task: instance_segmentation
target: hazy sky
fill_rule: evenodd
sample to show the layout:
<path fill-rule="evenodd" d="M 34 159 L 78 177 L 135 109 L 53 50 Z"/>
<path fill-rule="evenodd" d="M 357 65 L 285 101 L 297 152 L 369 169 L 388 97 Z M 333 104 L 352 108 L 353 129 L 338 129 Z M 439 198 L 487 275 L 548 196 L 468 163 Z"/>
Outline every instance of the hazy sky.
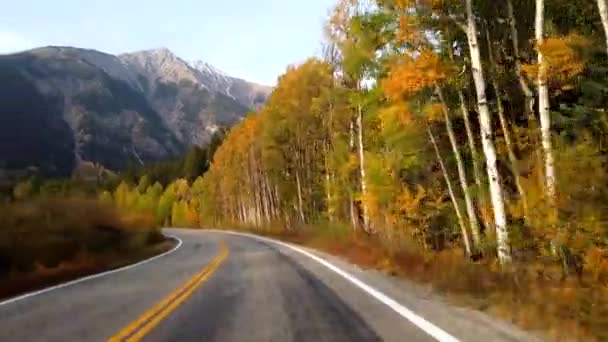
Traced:
<path fill-rule="evenodd" d="M 47 45 L 65 45 L 95 49 L 111 53 L 119 53 L 161 47 L 167 47 L 186 60 L 200 59 L 210 63 L 232 75 L 265 84 L 272 85 L 289 64 L 300 62 L 308 57 L 319 53 L 323 19 L 336 0 L 126 0 L 19 0 L 5 2 L 0 13 L 0 53 L 6 53 Z"/>

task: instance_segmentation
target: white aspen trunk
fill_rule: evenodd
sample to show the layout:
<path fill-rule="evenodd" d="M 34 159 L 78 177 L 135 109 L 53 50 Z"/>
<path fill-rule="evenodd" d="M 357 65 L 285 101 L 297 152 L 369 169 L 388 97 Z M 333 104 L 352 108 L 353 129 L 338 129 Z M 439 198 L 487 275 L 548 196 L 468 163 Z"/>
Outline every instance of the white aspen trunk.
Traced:
<path fill-rule="evenodd" d="M 549 94 L 547 82 L 547 71 L 543 55 L 541 51 L 538 47 L 544 42 L 544 0 L 536 0 L 535 34 L 538 53 L 538 61 L 539 71 L 537 81 L 539 96 L 539 111 L 541 126 L 541 132 L 542 146 L 544 154 L 545 182 L 547 199 L 552 206 L 554 204 L 556 192 L 556 184 L 554 158 L 554 154 L 552 145 Z"/>
<path fill-rule="evenodd" d="M 325 179 L 326 195 L 326 199 L 327 203 L 326 204 L 328 221 L 333 222 L 333 202 L 331 188 L 331 179 L 328 158 L 328 153 L 329 153 L 326 149 L 325 154 L 324 162 L 325 164 Z"/>
<path fill-rule="evenodd" d="M 525 111 L 528 121 L 528 127 L 533 128 L 538 127 L 537 120 L 534 113 L 535 101 L 535 96 L 523 74 L 517 26 L 517 22 L 512 1 L 513 0 L 507 0 L 507 4 L 510 28 L 511 30 L 511 38 L 515 60 L 515 73 L 525 97 Z M 536 157 L 539 167 L 543 164 L 542 150 L 536 146 L 539 145 L 538 139 L 540 135 L 533 133 L 530 135 L 532 144 L 534 147 Z M 541 168 L 539 168 L 537 174 L 540 185 L 543 185 L 545 181 L 544 173 Z"/>
<path fill-rule="evenodd" d="M 240 222 L 242 223 L 246 223 L 247 221 L 247 214 L 245 206 L 243 203 L 243 202 L 240 198 L 239 202 L 240 212 L 241 219 L 240 217 Z"/>
<path fill-rule="evenodd" d="M 480 228 L 475 209 L 468 185 L 466 171 L 454 132 L 448 108 L 443 95 L 443 92 L 439 86 L 437 86 L 436 91 L 439 97 L 443 111 L 446 128 L 451 145 L 456 161 L 460 184 L 464 195 L 466 211 L 469 219 L 469 223 L 472 234 L 474 245 L 475 243 L 474 249 L 478 248 L 481 244 Z"/>
<path fill-rule="evenodd" d="M 429 126 L 427 124 L 427 132 L 435 152 L 437 158 L 440 165 L 441 170 L 448 189 L 448 193 L 452 202 L 458 221 L 461 231 L 466 254 L 471 257 L 471 245 L 466 225 L 464 221 L 463 215 L 459 206 L 446 168 L 442 158 L 440 152 L 433 134 Z"/>
<path fill-rule="evenodd" d="M 305 221 L 305 218 L 303 208 L 303 201 L 302 194 L 300 177 L 299 175 L 299 171 L 296 171 L 296 176 L 298 203 L 298 212 L 302 223 L 306 222 Z"/>
<path fill-rule="evenodd" d="M 355 232 L 358 227 L 358 221 L 356 215 L 355 205 L 353 195 L 353 190 L 349 188 L 349 211 L 351 220 L 352 228 Z M 354 123 L 351 118 L 349 128 L 349 141 L 350 153 L 354 152 L 355 146 L 355 141 L 354 134 L 355 136 L 354 127 Z M 352 184 L 348 185 L 352 187 Z"/>
<path fill-rule="evenodd" d="M 271 222 L 277 215 L 276 211 L 276 207 L 274 203 L 274 196 L 270 185 L 269 182 L 267 174 L 264 174 L 264 185 L 266 190 L 268 207 L 268 222 Z"/>
<path fill-rule="evenodd" d="M 605 35 L 607 52 L 608 52 L 608 5 L 606 0 L 597 0 L 598 7 L 601 18 L 602 23 Z"/>
<path fill-rule="evenodd" d="M 487 192 L 483 185 L 482 167 L 480 163 L 480 159 L 475 140 L 470 118 L 469 111 L 466 104 L 466 100 L 463 91 L 459 89 L 458 92 L 460 108 L 464 120 L 468 143 L 471 155 L 473 166 L 473 174 L 478 194 L 479 203 L 480 207 L 485 208 L 487 207 Z M 493 230 L 493 223 L 484 215 L 482 218 L 486 227 Z M 448 46 L 448 50 L 450 58 L 453 62 L 454 59 L 452 46 Z"/>
<path fill-rule="evenodd" d="M 355 205 L 353 196 L 352 191 L 349 191 L 349 211 L 351 222 L 351 224 L 353 231 L 356 231 L 358 226 L 357 221 L 357 219 L 355 209 Z"/>
<path fill-rule="evenodd" d="M 477 37 L 478 33 L 477 27 L 473 13 L 472 0 L 466 0 L 467 24 L 467 38 L 471 56 L 472 72 L 476 90 L 479 114 L 481 137 L 486 163 L 491 198 L 494 214 L 497 243 L 497 253 L 501 264 L 507 264 L 511 263 L 511 252 L 506 217 L 502 186 L 497 166 L 497 158 L 496 151 L 492 135 L 492 129 L 491 118 L 486 95 L 486 83 L 483 72 L 480 51 Z"/>
<path fill-rule="evenodd" d="M 273 195 L 274 200 L 275 212 L 275 217 L 280 217 L 281 211 L 281 198 L 277 183 L 276 185 L 275 183 L 274 190 L 274 197 Z"/>
<path fill-rule="evenodd" d="M 262 171 L 261 180 L 262 199 L 262 203 L 264 218 L 264 222 L 269 224 L 271 215 L 270 210 L 270 197 L 268 193 L 268 189 L 266 183 L 266 177 Z"/>
<path fill-rule="evenodd" d="M 325 173 L 327 210 L 327 215 L 330 222 L 334 221 L 333 217 L 334 215 L 335 209 L 333 206 L 332 192 L 331 185 L 331 174 L 329 158 L 329 154 L 332 149 L 333 144 L 332 143 L 333 117 L 333 113 L 334 109 L 333 104 L 330 100 L 329 109 L 328 121 L 326 125 L 326 141 L 324 144 L 324 159 Z"/>
<path fill-rule="evenodd" d="M 262 193 L 259 184 L 257 168 L 256 166 L 254 153 L 253 149 L 250 149 L 249 154 L 250 176 L 250 182 L 252 194 L 253 195 L 251 199 L 252 200 L 254 215 L 255 224 L 258 228 L 262 223 L 262 210 L 261 212 Z"/>
<path fill-rule="evenodd" d="M 360 174 L 360 178 L 361 194 L 363 199 L 361 202 L 361 208 L 363 220 L 363 226 L 364 230 L 369 232 L 371 229 L 369 219 L 367 216 L 368 210 L 367 212 L 365 200 L 367 196 L 367 187 L 365 167 L 364 149 L 363 132 L 363 113 L 361 104 L 358 104 L 357 109 L 357 122 L 358 144 L 359 168 Z M 360 81 L 358 81 L 357 86 L 357 91 L 361 91 Z"/>
<path fill-rule="evenodd" d="M 497 99 L 498 115 L 505 142 L 507 148 L 507 152 L 517 190 L 521 200 L 525 218 L 528 221 L 528 205 L 527 194 L 521 182 L 521 177 L 519 173 L 519 162 L 514 152 L 513 144 L 510 136 L 509 127 L 504 114 L 504 107 L 502 104 L 500 96 L 498 96 Z M 496 81 L 494 79 L 492 83 L 496 93 L 499 95 L 500 89 Z"/>
<path fill-rule="evenodd" d="M 478 188 L 481 205 L 485 205 L 485 191 L 483 191 L 482 172 L 479 155 L 475 141 L 471 123 L 468 109 L 466 105 L 465 98 L 463 93 L 460 89 L 458 92 L 460 104 L 461 113 L 462 113 L 465 125 L 465 129 L 467 134 L 468 143 L 471 154 L 473 165 L 473 172 L 476 184 Z"/>
<path fill-rule="evenodd" d="M 524 218 L 528 223 L 529 217 L 527 195 L 525 190 L 521 182 L 519 162 L 514 152 L 514 146 L 511 139 L 510 130 L 505 115 L 504 107 L 502 103 L 501 92 L 501 88 L 495 75 L 498 71 L 496 61 L 494 57 L 494 51 L 492 47 L 492 43 L 489 30 L 486 28 L 486 35 L 489 58 L 493 71 L 491 82 L 496 95 L 498 115 L 505 142 L 507 148 L 507 152 L 516 186 L 518 192 L 521 200 L 524 213 Z"/>

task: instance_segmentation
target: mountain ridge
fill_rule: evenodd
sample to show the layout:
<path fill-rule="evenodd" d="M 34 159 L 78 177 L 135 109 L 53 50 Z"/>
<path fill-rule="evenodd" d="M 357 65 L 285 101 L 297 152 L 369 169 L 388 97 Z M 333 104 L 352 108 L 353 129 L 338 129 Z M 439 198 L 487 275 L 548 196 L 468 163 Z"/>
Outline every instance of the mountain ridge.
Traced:
<path fill-rule="evenodd" d="M 213 133 L 221 127 L 229 127 L 239 121 L 250 111 L 264 102 L 272 88 L 232 77 L 205 62 L 187 62 L 165 48 L 138 51 L 126 54 L 114 55 L 95 50 L 61 46 L 48 46 L 8 55 L 0 55 L 0 76 L 4 80 L 0 85 L 0 137 L 0 170 L 35 168 L 46 174 L 67 176 L 82 163 L 94 163 L 111 170 L 119 170 L 132 163 L 144 164 L 148 162 L 176 157 L 192 146 L 206 144 Z"/>

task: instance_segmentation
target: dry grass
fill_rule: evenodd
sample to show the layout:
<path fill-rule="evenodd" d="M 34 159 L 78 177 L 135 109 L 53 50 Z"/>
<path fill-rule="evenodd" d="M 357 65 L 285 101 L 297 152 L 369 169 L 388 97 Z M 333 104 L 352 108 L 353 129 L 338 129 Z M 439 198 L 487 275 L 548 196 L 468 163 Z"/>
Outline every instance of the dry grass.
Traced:
<path fill-rule="evenodd" d="M 118 268 L 161 253 L 166 251 L 174 246 L 174 241 L 164 241 L 164 242 L 146 247 L 126 254 L 108 253 L 93 255 L 83 253 L 68 261 L 63 262 L 54 267 L 47 267 L 37 264 L 33 271 L 25 272 L 13 271 L 2 277 L 0 284 L 0 298 L 8 298 L 22 293 L 39 289 L 104 271 Z"/>
<path fill-rule="evenodd" d="M 0 208 L 0 297 L 8 296 L 16 293 L 121 265 L 158 251 L 158 247 L 164 239 L 152 216 L 143 214 L 122 216 L 114 208 L 86 198 L 47 198 L 28 202 L 9 204 Z"/>

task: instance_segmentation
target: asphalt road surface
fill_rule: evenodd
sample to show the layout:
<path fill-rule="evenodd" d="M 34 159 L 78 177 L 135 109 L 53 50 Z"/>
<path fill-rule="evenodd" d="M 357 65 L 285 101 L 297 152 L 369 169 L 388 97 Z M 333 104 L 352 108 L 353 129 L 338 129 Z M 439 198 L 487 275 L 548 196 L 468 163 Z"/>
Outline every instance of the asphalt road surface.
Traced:
<path fill-rule="evenodd" d="M 371 271 L 366 271 L 325 254 L 257 238 L 218 232 L 170 229 L 165 232 L 183 241 L 175 250 L 155 259 L 124 270 L 82 281 L 41 293 L 0 303 L 0 341 L 279 341 L 515 341 L 533 339 L 511 326 L 474 311 L 453 307 L 426 289 Z"/>

